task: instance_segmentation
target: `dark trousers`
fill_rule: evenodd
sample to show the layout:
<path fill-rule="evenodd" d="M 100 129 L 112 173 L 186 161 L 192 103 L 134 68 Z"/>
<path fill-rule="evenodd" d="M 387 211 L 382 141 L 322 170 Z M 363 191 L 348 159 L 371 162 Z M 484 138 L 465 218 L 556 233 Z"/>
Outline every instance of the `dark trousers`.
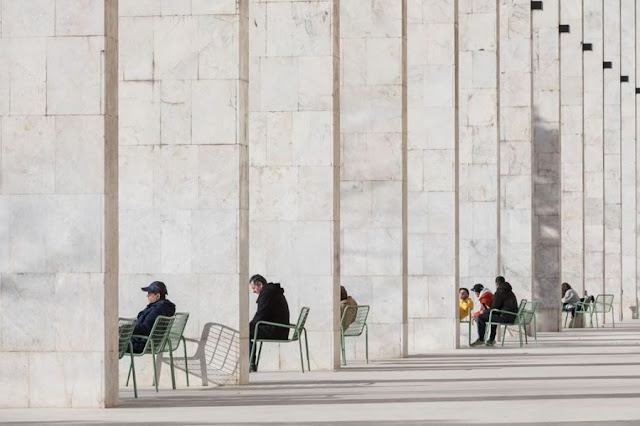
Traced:
<path fill-rule="evenodd" d="M 288 329 L 281 328 L 277 327 L 268 326 L 261 324 L 258 330 L 258 334 L 257 338 L 261 339 L 278 340 L 287 340 L 288 336 Z M 254 328 L 250 327 L 249 354 L 251 354 L 252 345 L 253 345 L 254 332 Z M 257 365 L 256 359 L 259 348 L 259 344 L 256 344 L 256 352 L 250 360 L 250 365 Z"/>
<path fill-rule="evenodd" d="M 486 329 L 486 324 L 489 320 L 489 311 L 484 312 L 476 318 L 478 330 L 478 335 L 480 340 L 484 340 L 485 333 Z M 491 318 L 492 323 L 513 323 L 515 319 L 515 315 L 506 315 L 502 316 L 499 314 L 494 313 Z M 497 325 L 492 325 L 489 340 L 493 341 L 495 338 L 497 330 Z"/>
<path fill-rule="evenodd" d="M 575 305 L 570 306 L 569 307 L 567 303 L 564 303 L 563 306 L 562 311 L 565 312 L 571 312 L 572 318 L 575 317 L 576 308 Z"/>

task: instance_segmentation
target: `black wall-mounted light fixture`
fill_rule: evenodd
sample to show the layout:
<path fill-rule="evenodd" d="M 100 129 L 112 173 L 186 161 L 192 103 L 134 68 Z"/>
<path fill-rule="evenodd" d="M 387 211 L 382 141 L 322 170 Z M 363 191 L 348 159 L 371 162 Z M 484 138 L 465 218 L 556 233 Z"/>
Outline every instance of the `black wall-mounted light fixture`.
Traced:
<path fill-rule="evenodd" d="M 570 25 L 562 24 L 560 25 L 559 26 L 559 32 L 562 33 L 570 33 Z"/>
<path fill-rule="evenodd" d="M 612 62 L 606 61 L 607 62 L 603 62 L 603 69 L 612 69 Z"/>
<path fill-rule="evenodd" d="M 593 49 L 593 47 L 591 43 L 583 43 L 582 46 L 582 50 L 585 51 L 592 51 Z"/>
<path fill-rule="evenodd" d="M 531 9 L 534 10 L 543 10 L 543 2 L 541 1 L 532 1 L 531 4 Z"/>
<path fill-rule="evenodd" d="M 621 76 L 620 79 L 621 82 L 629 82 L 629 76 L 624 75 L 626 76 Z"/>

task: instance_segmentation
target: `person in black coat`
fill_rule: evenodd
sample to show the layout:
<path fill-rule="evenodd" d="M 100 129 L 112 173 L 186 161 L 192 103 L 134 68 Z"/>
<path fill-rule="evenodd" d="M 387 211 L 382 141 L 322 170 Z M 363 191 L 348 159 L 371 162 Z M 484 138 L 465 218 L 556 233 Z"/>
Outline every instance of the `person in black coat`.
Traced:
<path fill-rule="evenodd" d="M 483 341 L 486 328 L 486 324 L 489 320 L 490 311 L 494 309 L 511 312 L 513 312 L 513 315 L 505 313 L 494 313 L 491 316 L 492 323 L 514 323 L 518 309 L 518 305 L 516 297 L 512 290 L 510 283 L 506 282 L 504 278 L 500 276 L 495 279 L 497 289 L 494 295 L 494 298 L 489 310 L 486 311 L 477 318 L 478 334 L 478 339 L 470 346 L 477 346 L 484 343 L 488 346 L 494 346 L 497 326 L 492 326 L 489 338 L 486 342 Z"/>
<path fill-rule="evenodd" d="M 138 314 L 136 324 L 133 333 L 135 335 L 149 336 L 157 317 L 161 315 L 170 317 L 174 315 L 176 310 L 175 305 L 165 297 L 168 293 L 165 284 L 159 281 L 154 281 L 149 286 L 140 288 L 147 293 L 148 306 Z M 133 352 L 138 353 L 142 353 L 147 340 L 142 338 L 132 337 Z"/>
<path fill-rule="evenodd" d="M 289 310 L 287 301 L 284 295 L 284 289 L 282 289 L 279 283 L 268 283 L 263 276 L 256 274 L 250 278 L 250 286 L 253 293 L 258 295 L 257 302 L 257 310 L 253 318 L 250 323 L 250 345 L 254 336 L 256 324 L 260 321 L 266 321 L 283 324 L 289 324 Z M 288 328 L 272 326 L 261 324 L 258 328 L 256 337 L 260 339 L 287 340 L 289 332 Z M 253 359 L 251 359 L 250 371 L 257 371 L 257 366 L 254 353 Z"/>

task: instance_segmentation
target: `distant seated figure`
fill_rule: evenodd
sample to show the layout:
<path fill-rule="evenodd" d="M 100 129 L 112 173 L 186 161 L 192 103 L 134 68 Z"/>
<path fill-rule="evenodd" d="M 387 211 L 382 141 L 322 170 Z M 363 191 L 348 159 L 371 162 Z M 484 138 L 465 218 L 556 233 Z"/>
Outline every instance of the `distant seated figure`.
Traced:
<path fill-rule="evenodd" d="M 480 309 L 473 314 L 474 319 L 489 309 L 493 301 L 494 295 L 489 289 L 484 287 L 482 284 L 478 283 L 473 286 L 472 289 L 478 299 L 480 303 Z"/>
<path fill-rule="evenodd" d="M 157 317 L 161 315 L 169 317 L 174 316 L 176 311 L 175 305 L 170 301 L 166 297 L 168 293 L 165 284 L 160 281 L 154 281 L 146 287 L 140 288 L 147 293 L 148 306 L 138 314 L 136 324 L 133 333 L 135 335 L 149 336 Z M 142 338 L 132 337 L 133 352 L 137 353 L 141 353 L 145 346 L 147 340 Z"/>
<path fill-rule="evenodd" d="M 340 317 L 342 320 L 346 307 L 350 305 L 356 306 L 357 302 L 350 296 L 348 295 L 346 290 L 344 286 L 341 286 L 340 289 L 341 293 L 340 308 Z M 342 324 L 345 330 L 355 321 L 357 314 L 357 309 L 349 309 L 344 317 Z"/>
<path fill-rule="evenodd" d="M 562 295 L 562 300 L 561 298 L 563 304 L 562 311 L 567 312 L 571 312 L 572 317 L 575 317 L 576 305 L 580 300 L 580 298 L 578 294 L 568 283 L 564 282 L 561 287 Z"/>
<path fill-rule="evenodd" d="M 469 296 L 469 290 L 466 288 L 460 288 L 459 293 L 459 317 L 460 321 L 464 320 L 464 319 L 468 318 L 470 312 L 473 312 L 474 306 L 473 300 Z"/>
<path fill-rule="evenodd" d="M 255 337 L 259 339 L 288 340 L 289 328 L 266 325 L 263 324 L 258 327 L 258 335 L 254 337 L 255 327 L 259 321 L 265 321 L 282 324 L 289 324 L 289 309 L 287 301 L 284 295 L 284 290 L 279 283 L 268 283 L 263 276 L 256 274 L 250 278 L 250 286 L 253 293 L 258 295 L 256 302 L 258 306 L 255 314 L 250 323 L 250 351 L 253 338 Z M 257 371 L 256 354 L 250 361 L 250 371 L 253 372 Z"/>
<path fill-rule="evenodd" d="M 477 346 L 484 343 L 487 346 L 495 346 L 495 338 L 497 331 L 497 325 L 492 325 L 488 339 L 485 343 L 484 339 L 486 328 L 486 324 L 489 320 L 491 314 L 491 310 L 497 310 L 509 312 L 510 313 L 499 313 L 495 312 L 491 317 L 492 323 L 514 323 L 519 309 L 517 299 L 510 284 L 501 275 L 495 278 L 496 292 L 490 308 L 485 310 L 481 315 L 477 317 L 478 336 L 478 340 L 472 343 L 471 346 Z"/>

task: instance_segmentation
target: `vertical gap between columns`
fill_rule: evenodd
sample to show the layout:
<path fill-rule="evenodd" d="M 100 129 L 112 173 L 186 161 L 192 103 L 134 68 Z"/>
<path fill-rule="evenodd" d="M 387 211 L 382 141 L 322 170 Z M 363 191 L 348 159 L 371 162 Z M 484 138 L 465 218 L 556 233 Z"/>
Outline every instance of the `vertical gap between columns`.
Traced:
<path fill-rule="evenodd" d="M 497 191 L 496 216 L 497 214 L 496 269 L 496 276 L 502 275 L 500 268 L 502 252 L 501 249 L 501 160 L 500 162 L 501 154 L 501 90 L 500 67 L 500 28 L 501 14 L 500 1 L 496 0 L 496 85 L 497 115 L 496 113 L 497 155 L 496 159 L 497 165 L 497 174 L 496 179 Z"/>
<path fill-rule="evenodd" d="M 401 144 L 402 154 L 402 345 L 401 349 L 402 357 L 408 356 L 408 246 L 408 175 L 407 171 L 408 159 L 408 113 L 407 109 L 408 105 L 407 80 L 407 19 L 407 0 L 402 0 L 402 50 L 401 59 L 402 63 L 401 67 L 402 91 L 402 140 Z"/>
<path fill-rule="evenodd" d="M 459 20 L 459 0 L 454 0 L 453 20 L 454 32 L 454 188 L 455 192 L 454 201 L 454 250 L 455 260 L 454 264 L 455 272 L 456 292 L 458 291 L 460 279 L 460 263 L 459 218 L 459 196 L 460 192 L 459 171 L 459 107 L 460 103 L 459 94 L 459 30 L 458 26 Z M 459 348 L 459 340 L 460 330 L 459 322 L 456 320 L 456 348 Z"/>

